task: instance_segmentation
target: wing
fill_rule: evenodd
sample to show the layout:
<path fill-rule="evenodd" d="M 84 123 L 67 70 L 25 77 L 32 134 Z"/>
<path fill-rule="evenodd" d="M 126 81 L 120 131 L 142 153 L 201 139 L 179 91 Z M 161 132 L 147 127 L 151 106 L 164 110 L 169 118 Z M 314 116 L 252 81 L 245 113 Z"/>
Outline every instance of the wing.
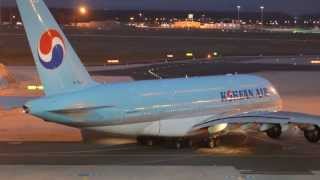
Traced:
<path fill-rule="evenodd" d="M 0 108 L 6 109 L 7 110 L 15 108 L 19 108 L 23 106 L 26 102 L 39 98 L 40 97 L 32 97 L 16 96 L 0 96 Z"/>
<path fill-rule="evenodd" d="M 221 117 L 217 117 L 213 119 L 205 121 L 201 123 L 197 124 L 193 127 L 193 130 L 196 130 L 204 128 L 213 126 L 224 123 L 231 124 L 236 124 L 255 123 L 264 124 L 262 123 L 279 124 L 307 124 L 316 125 L 320 127 L 320 116 L 316 116 L 307 114 L 291 112 L 255 112 L 251 113 L 247 113 L 229 116 Z"/>

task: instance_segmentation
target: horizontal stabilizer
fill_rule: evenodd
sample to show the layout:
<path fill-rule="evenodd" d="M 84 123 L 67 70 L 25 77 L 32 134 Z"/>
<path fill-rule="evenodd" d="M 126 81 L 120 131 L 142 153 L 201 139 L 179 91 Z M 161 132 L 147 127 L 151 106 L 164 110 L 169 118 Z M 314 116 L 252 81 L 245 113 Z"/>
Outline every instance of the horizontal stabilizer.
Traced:
<path fill-rule="evenodd" d="M 37 99 L 39 97 L 32 97 L 16 96 L 0 96 L 0 108 L 3 109 L 8 110 L 16 108 L 20 108 L 27 102 L 31 100 Z"/>

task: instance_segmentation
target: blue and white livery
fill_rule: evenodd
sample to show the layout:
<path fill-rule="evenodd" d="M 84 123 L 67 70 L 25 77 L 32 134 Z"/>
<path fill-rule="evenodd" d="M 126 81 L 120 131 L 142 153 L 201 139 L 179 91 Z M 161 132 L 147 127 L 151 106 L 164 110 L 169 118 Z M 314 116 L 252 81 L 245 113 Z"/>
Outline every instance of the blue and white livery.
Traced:
<path fill-rule="evenodd" d="M 99 84 L 92 80 L 65 36 L 42 0 L 16 0 L 24 23 L 29 43 L 47 96 L 27 102 L 24 106 L 25 111 L 46 121 L 53 122 L 79 128 L 85 132 L 93 131 L 102 133 L 132 136 L 136 136 L 140 142 L 151 144 L 155 137 L 175 138 L 177 147 L 181 147 L 181 140 L 186 138 L 191 139 L 201 134 L 206 136 L 209 147 L 215 147 L 215 137 L 236 127 L 246 129 L 251 124 L 255 124 L 258 131 L 266 132 L 271 138 L 278 138 L 286 127 L 293 124 L 303 130 L 307 139 L 311 142 L 318 142 L 320 138 L 320 121 L 319 117 L 304 114 L 281 112 L 281 100 L 276 90 L 270 82 L 260 77 L 246 75 L 216 76 L 196 78 L 144 81 L 126 83 L 106 84 L 108 85 Z"/>
<path fill-rule="evenodd" d="M 55 69 L 59 67 L 62 63 L 64 57 L 65 51 L 65 47 L 63 38 L 57 30 L 51 29 L 49 29 L 41 35 L 39 42 L 38 52 L 39 58 L 40 61 L 43 66 L 44 67 L 48 69 Z"/>

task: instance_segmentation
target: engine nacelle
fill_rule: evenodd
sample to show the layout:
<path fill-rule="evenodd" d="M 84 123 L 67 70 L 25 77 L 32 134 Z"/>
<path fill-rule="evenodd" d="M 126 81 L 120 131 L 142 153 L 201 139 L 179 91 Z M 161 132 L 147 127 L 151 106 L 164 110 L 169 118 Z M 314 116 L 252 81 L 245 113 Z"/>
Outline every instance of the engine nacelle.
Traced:
<path fill-rule="evenodd" d="M 212 126 L 208 128 L 208 133 L 211 134 L 215 134 L 220 132 L 226 129 L 228 125 L 227 123 L 223 123 L 221 124 L 217 124 L 219 125 Z"/>

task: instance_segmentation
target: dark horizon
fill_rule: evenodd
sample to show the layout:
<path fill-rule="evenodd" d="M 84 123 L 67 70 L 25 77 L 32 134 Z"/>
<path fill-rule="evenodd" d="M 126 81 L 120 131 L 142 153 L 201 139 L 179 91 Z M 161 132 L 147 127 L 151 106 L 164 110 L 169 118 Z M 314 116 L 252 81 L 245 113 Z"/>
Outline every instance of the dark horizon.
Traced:
<path fill-rule="evenodd" d="M 71 8 L 79 4 L 86 4 L 91 7 L 95 9 L 116 10 L 153 10 L 176 11 L 220 11 L 224 12 L 229 11 L 236 11 L 236 6 L 241 4 L 241 12 L 260 12 L 260 5 L 265 7 L 264 12 L 278 12 L 287 13 L 294 16 L 296 15 L 309 14 L 320 14 L 320 0 L 283 0 L 279 1 L 275 0 L 231 0 L 227 1 L 215 0 L 186 0 L 182 1 L 162 0 L 135 0 L 133 3 L 132 0 L 66 0 L 62 1 L 50 0 L 45 0 L 47 4 L 51 7 L 66 8 Z M 15 6 L 15 0 L 1 0 L 4 6 Z"/>

